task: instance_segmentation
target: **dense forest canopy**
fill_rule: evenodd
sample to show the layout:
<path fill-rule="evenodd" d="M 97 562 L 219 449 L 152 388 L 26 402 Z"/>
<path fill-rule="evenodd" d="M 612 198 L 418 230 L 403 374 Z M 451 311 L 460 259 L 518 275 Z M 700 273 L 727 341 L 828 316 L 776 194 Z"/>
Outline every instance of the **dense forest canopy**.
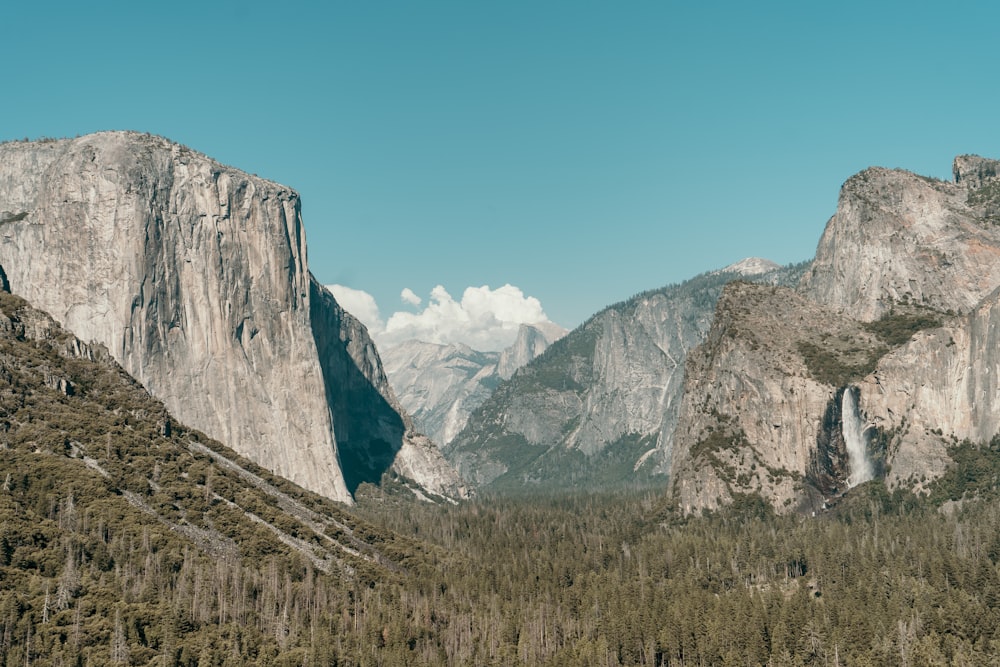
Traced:
<path fill-rule="evenodd" d="M 0 665 L 289 665 L 851 665 L 986 664 L 1000 654 L 1000 491 L 1000 443 L 955 443 L 952 468 L 923 497 L 873 481 L 854 489 L 819 516 L 777 516 L 759 499 L 744 497 L 721 513 L 682 519 L 659 489 L 598 495 L 564 493 L 516 498 L 487 495 L 456 505 L 421 502 L 403 480 L 385 479 L 381 487 L 362 485 L 357 508 L 349 510 L 266 473 L 222 446 L 178 424 L 101 350 L 87 349 L 11 295 L 0 295 L 0 555 Z"/>

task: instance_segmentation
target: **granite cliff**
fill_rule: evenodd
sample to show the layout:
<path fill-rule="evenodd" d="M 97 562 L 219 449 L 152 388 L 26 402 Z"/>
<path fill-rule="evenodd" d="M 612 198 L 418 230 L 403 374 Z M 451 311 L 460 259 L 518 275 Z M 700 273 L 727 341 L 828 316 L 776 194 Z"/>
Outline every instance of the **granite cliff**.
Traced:
<path fill-rule="evenodd" d="M 694 278 L 685 283 L 646 292 L 601 311 L 499 385 L 493 394 L 470 417 L 467 426 L 443 451 L 470 483 L 511 490 L 623 486 L 661 481 L 668 470 L 683 381 L 684 360 L 688 351 L 703 339 L 709 328 L 716 300 L 724 284 L 742 276 L 770 284 L 791 284 L 800 278 L 803 266 L 774 269 L 770 263 L 752 262 Z"/>
<path fill-rule="evenodd" d="M 876 320 L 901 302 L 915 303 L 944 311 L 968 312 L 1000 283 L 1000 182 L 995 178 L 998 162 L 975 156 L 959 156 L 953 164 L 954 182 L 935 180 L 901 170 L 870 168 L 852 177 L 842 186 L 837 209 L 821 237 L 811 269 L 803 278 L 801 291 L 812 299 L 864 321 Z"/>
<path fill-rule="evenodd" d="M 899 170 L 869 169 L 849 179 L 842 188 L 837 212 L 827 224 L 814 261 L 795 292 L 743 284 L 730 286 L 720 300 L 710 335 L 688 358 L 687 375 L 672 464 L 672 490 L 684 511 L 716 508 L 744 494 L 759 494 L 780 511 L 821 509 L 849 488 L 874 477 L 919 491 L 950 465 L 949 448 L 960 441 L 987 442 L 1000 431 L 996 311 L 1000 284 L 1000 183 L 996 161 L 961 155 L 954 163 L 954 182 L 937 181 Z"/>
<path fill-rule="evenodd" d="M 355 484 L 374 480 L 393 467 L 436 493 L 461 494 L 460 482 L 431 444 L 411 431 L 408 418 L 399 411 L 367 332 L 309 274 L 299 195 L 289 188 L 233 169 L 165 139 L 131 132 L 104 132 L 72 140 L 3 144 L 0 148 L 0 266 L 5 285 L 54 317 L 81 339 L 100 343 L 132 375 L 180 419 L 272 471 L 327 497 L 349 503 Z"/>
<path fill-rule="evenodd" d="M 684 392 L 671 465 L 672 487 L 683 510 L 714 509 L 733 500 L 739 494 L 758 494 L 780 510 L 819 508 L 826 498 L 846 489 L 851 466 L 842 432 L 842 407 L 845 388 L 867 375 L 888 348 L 881 338 L 862 323 L 809 300 L 791 290 L 734 282 L 723 291 L 708 338 L 688 356 Z"/>
<path fill-rule="evenodd" d="M 384 348 L 382 354 L 386 372 L 400 402 L 413 419 L 418 429 L 442 446 L 446 446 L 464 427 L 471 412 L 485 401 L 500 382 L 510 378 L 516 370 L 541 354 L 554 341 L 565 335 L 566 331 L 553 323 L 537 325 L 521 324 L 514 343 L 500 352 L 478 351 L 463 344 L 438 344 L 415 340 L 406 341 Z"/>

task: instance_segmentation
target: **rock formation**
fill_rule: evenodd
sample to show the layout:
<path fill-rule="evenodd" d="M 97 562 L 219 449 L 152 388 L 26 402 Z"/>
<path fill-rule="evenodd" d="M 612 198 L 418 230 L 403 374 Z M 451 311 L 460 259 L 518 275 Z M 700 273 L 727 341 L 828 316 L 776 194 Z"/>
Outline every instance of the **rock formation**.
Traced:
<path fill-rule="evenodd" d="M 837 209 L 820 240 L 811 270 L 804 276 L 801 289 L 809 297 L 866 322 L 880 318 L 897 303 L 910 302 L 941 310 L 969 311 L 1000 283 L 1000 190 L 1000 183 L 989 176 L 996 173 L 997 162 L 965 155 L 955 160 L 956 183 L 939 181 L 900 170 L 870 168 L 850 178 L 842 187 Z"/>
<path fill-rule="evenodd" d="M 104 344 L 119 363 L 182 420 L 269 469 L 329 498 L 351 502 L 347 480 L 369 479 L 385 469 L 391 457 L 375 455 L 376 465 L 364 471 L 341 470 L 345 450 L 355 459 L 373 441 L 395 452 L 426 445 L 406 438 L 406 418 L 387 414 L 396 407 L 365 329 L 337 308 L 334 300 L 309 275 L 299 197 L 292 189 L 235 170 L 162 138 L 127 132 L 108 132 L 70 140 L 0 145 L 0 266 L 10 289 L 48 312 L 79 337 Z M 355 399 L 380 415 L 370 431 L 342 407 Z M 441 465 L 438 477 L 415 480 L 441 491 L 459 492 L 457 480 Z M 440 456 L 430 448 L 425 457 Z"/>
<path fill-rule="evenodd" d="M 464 427 L 471 412 L 486 400 L 501 380 L 509 379 L 516 370 L 538 356 L 553 342 L 565 334 L 565 330 L 553 324 L 537 325 L 522 324 L 514 343 L 501 352 L 480 352 L 462 344 L 439 344 L 410 340 L 382 349 L 382 356 L 388 377 L 402 405 L 412 417 L 418 429 L 442 446 L 446 446 Z"/>
<path fill-rule="evenodd" d="M 501 351 L 496 367 L 496 374 L 501 380 L 506 380 L 512 377 L 516 371 L 539 356 L 553 343 L 567 334 L 567 330 L 550 322 L 531 324 L 522 324 L 519 328 L 517 337 L 512 345 Z"/>
<path fill-rule="evenodd" d="M 843 491 L 849 471 L 840 434 L 842 419 L 824 419 L 831 407 L 837 412 L 844 385 L 865 375 L 885 349 L 884 343 L 860 323 L 802 297 L 791 290 L 734 282 L 723 291 L 708 339 L 688 356 L 684 393 L 671 465 L 672 487 L 683 510 L 714 509 L 733 500 L 737 493 L 758 493 L 780 510 L 802 508 L 810 501 L 822 505 L 822 495 Z"/>
<path fill-rule="evenodd" d="M 684 356 L 707 334 L 716 299 L 724 284 L 745 274 L 739 268 L 700 276 L 683 284 L 646 292 L 601 311 L 501 384 L 494 393 L 470 418 L 468 425 L 443 451 L 466 479 L 475 484 L 513 489 L 593 486 L 606 487 L 648 482 L 667 473 L 683 381 Z M 798 281 L 802 266 L 759 274 L 753 279 L 786 284 Z"/>
<path fill-rule="evenodd" d="M 943 472 L 950 462 L 948 447 L 961 440 L 988 441 L 1000 432 L 1000 359 L 997 355 L 1000 289 L 1000 162 L 963 155 L 955 160 L 953 184 L 896 171 L 871 168 L 849 179 L 843 186 L 837 212 L 827 225 L 812 266 L 800 283 L 799 294 L 748 285 L 732 285 L 720 301 L 708 340 L 689 356 L 684 398 L 672 464 L 672 490 L 684 511 L 716 508 L 745 493 L 760 494 L 780 511 L 821 508 L 859 480 L 856 472 L 862 465 L 893 488 L 902 484 L 918 490 Z M 851 461 L 851 450 L 863 450 L 866 461 Z"/>
<path fill-rule="evenodd" d="M 988 442 L 1000 432 L 1000 290 L 994 290 L 968 315 L 946 319 L 941 327 L 919 332 L 906 344 L 885 355 L 876 368 L 860 385 L 861 395 L 860 407 L 870 424 L 882 432 L 892 434 L 888 485 L 909 484 L 919 488 L 942 473 L 949 462 L 947 447 L 957 441 Z"/>

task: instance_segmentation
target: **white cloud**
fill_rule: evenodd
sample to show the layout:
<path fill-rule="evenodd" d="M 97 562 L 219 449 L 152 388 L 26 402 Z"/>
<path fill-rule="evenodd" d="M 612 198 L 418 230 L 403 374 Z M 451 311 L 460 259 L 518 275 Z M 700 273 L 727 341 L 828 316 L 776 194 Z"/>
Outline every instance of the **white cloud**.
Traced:
<path fill-rule="evenodd" d="M 425 306 L 416 312 L 396 311 L 384 322 L 374 297 L 365 291 L 335 284 L 327 286 L 342 307 L 363 322 L 378 345 L 391 345 L 412 339 L 441 344 L 463 343 L 479 351 L 499 351 L 514 343 L 520 324 L 551 324 L 537 297 L 525 296 L 520 288 L 508 284 L 493 290 L 488 286 L 466 288 L 460 301 L 456 301 L 443 286 L 438 285 L 432 290 Z M 410 289 L 406 288 L 401 291 L 401 300 L 413 306 L 420 306 L 424 301 Z"/>
<path fill-rule="evenodd" d="M 422 303 L 422 299 L 414 293 L 409 287 L 403 289 L 400 296 L 403 301 L 412 305 L 418 306 Z"/>
<path fill-rule="evenodd" d="M 424 309 L 416 313 L 400 311 L 392 314 L 387 321 L 384 332 L 379 338 L 379 343 L 392 344 L 411 339 L 417 339 L 435 343 L 464 343 L 477 350 L 490 351 L 500 350 L 512 344 L 522 323 L 544 323 L 549 321 L 538 299 L 526 295 L 518 288 L 508 284 L 494 290 L 487 286 L 466 288 L 460 301 L 456 301 L 442 285 L 431 290 L 430 298 Z"/>
<path fill-rule="evenodd" d="M 326 286 L 333 294 L 338 303 L 346 310 L 362 322 L 368 329 L 371 336 L 376 336 L 384 330 L 384 324 L 381 318 L 378 306 L 373 296 L 367 292 L 336 284 Z"/>

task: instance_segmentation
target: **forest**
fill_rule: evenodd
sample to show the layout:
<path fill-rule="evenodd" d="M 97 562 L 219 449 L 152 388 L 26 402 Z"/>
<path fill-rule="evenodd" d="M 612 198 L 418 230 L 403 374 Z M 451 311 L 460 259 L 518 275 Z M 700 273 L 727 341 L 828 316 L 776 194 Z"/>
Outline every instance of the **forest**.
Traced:
<path fill-rule="evenodd" d="M 377 665 L 980 665 L 1000 663 L 1000 490 L 1000 443 L 954 443 L 951 468 L 921 496 L 872 481 L 853 489 L 823 514 L 777 516 L 761 500 L 743 496 L 723 512 L 685 518 L 676 512 L 662 489 L 600 494 L 485 495 L 459 504 L 420 502 L 403 480 L 386 478 L 380 486 L 361 485 L 355 508 L 335 504 L 269 474 L 199 433 L 173 422 L 163 408 L 98 350 L 86 350 L 11 295 L 0 295 L 0 579 L 0 666 L 61 665 L 280 665 L 284 666 Z"/>

